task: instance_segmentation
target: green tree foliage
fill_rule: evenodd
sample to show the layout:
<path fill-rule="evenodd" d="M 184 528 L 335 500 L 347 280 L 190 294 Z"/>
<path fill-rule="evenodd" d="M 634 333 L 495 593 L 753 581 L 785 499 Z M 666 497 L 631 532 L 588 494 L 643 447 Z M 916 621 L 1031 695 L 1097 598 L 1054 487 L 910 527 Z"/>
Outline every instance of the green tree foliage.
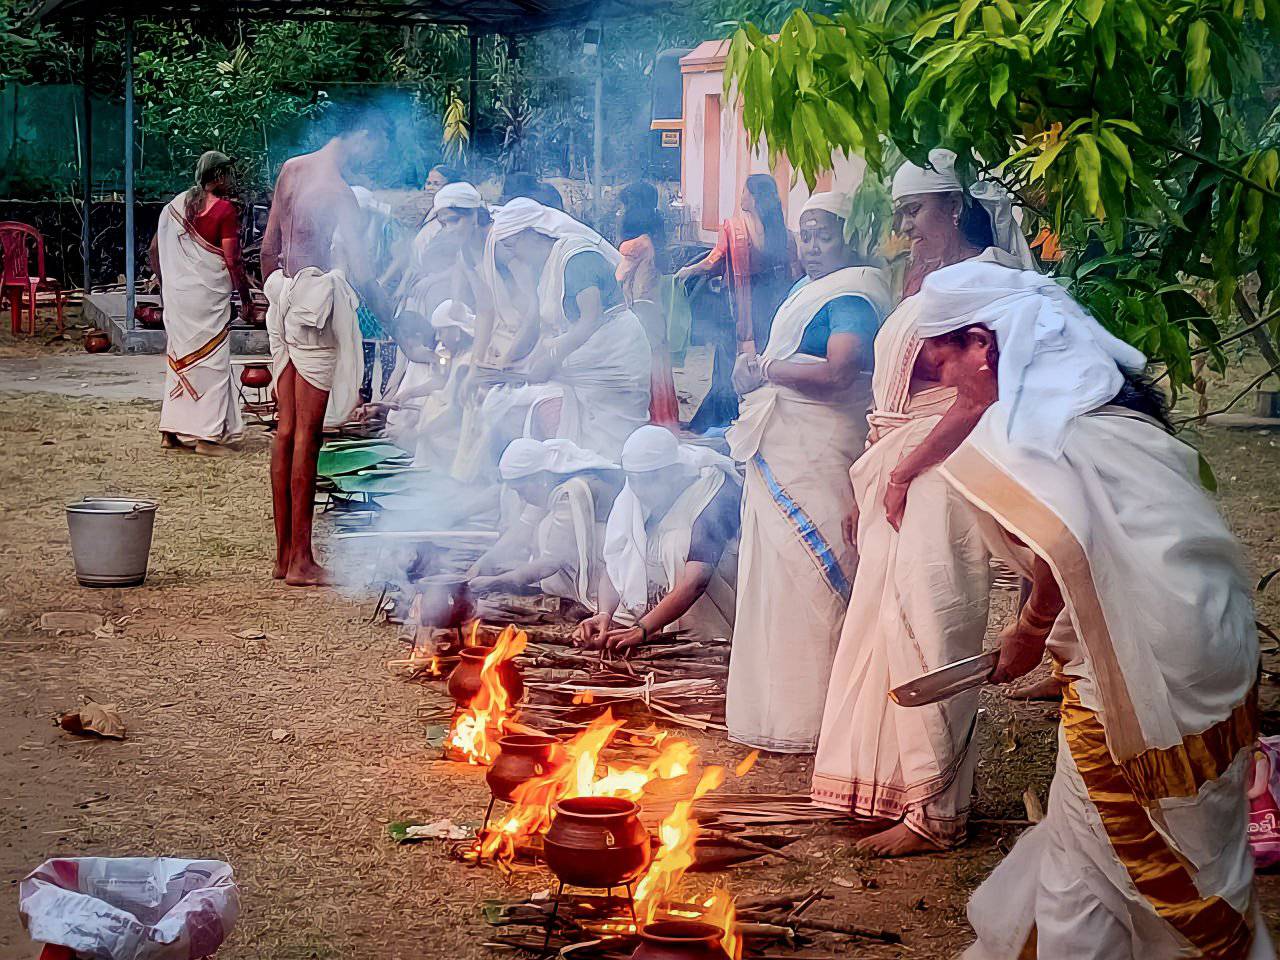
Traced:
<path fill-rule="evenodd" d="M 1273 37 L 1280 29 L 1279 0 L 856 0 L 831 17 L 795 10 L 774 38 L 749 22 L 736 30 L 725 79 L 743 95 L 745 123 L 754 134 L 765 134 L 772 152 L 784 151 L 811 184 L 836 150 L 864 154 L 873 170 L 886 173 L 888 145 L 920 164 L 933 146 L 946 145 L 958 151 L 969 175 L 995 176 L 1020 197 L 1036 221 L 1060 234 L 1066 257 L 1059 270 L 1100 319 L 1168 368 L 1174 388 L 1192 382 L 1192 352 L 1196 341 L 1222 362 L 1220 326 L 1236 307 L 1249 318 L 1267 314 L 1280 283 L 1280 121 L 1260 91 L 1266 63 L 1275 64 Z"/>

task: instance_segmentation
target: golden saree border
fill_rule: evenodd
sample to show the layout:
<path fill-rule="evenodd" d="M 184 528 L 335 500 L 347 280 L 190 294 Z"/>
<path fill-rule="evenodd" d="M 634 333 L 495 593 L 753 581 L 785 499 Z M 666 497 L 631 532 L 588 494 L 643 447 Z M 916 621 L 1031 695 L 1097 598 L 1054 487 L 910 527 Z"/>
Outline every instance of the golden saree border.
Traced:
<path fill-rule="evenodd" d="M 1152 825 L 1147 809 L 1134 792 L 1129 777 L 1111 758 L 1106 731 L 1095 712 L 1083 706 L 1073 683 L 1064 690 L 1062 721 L 1064 736 L 1073 761 L 1117 857 L 1137 889 L 1158 915 L 1209 960 L 1236 960 L 1247 955 L 1254 934 L 1247 917 L 1219 896 L 1201 897 L 1187 864 Z"/>
<path fill-rule="evenodd" d="M 169 366 L 179 380 L 170 393 L 170 397 L 176 400 L 185 389 L 195 401 L 200 401 L 200 395 L 185 375 L 185 372 L 206 359 L 229 339 L 230 329 L 229 324 L 205 344 L 181 358 L 166 357 Z"/>
<path fill-rule="evenodd" d="M 1104 711 L 1108 719 L 1107 736 L 1113 755 L 1122 762 L 1146 752 L 1143 734 L 1115 650 L 1087 556 L 1082 545 L 1060 517 L 1030 491 L 969 442 L 965 443 L 942 464 L 940 469 L 971 502 L 997 519 L 1003 526 L 1029 546 L 1050 565 L 1063 592 L 1064 599 L 1079 630 L 1079 638 L 1088 653 Z"/>
<path fill-rule="evenodd" d="M 1123 762 L 1122 767 L 1139 800 L 1150 805 L 1167 798 L 1196 796 L 1203 784 L 1220 778 L 1242 750 L 1251 749 L 1258 735 L 1258 689 L 1255 684 L 1241 704 L 1237 705 L 1227 717 L 1200 733 L 1186 736 L 1181 743 L 1173 747 L 1161 749 L 1154 748 Z"/>

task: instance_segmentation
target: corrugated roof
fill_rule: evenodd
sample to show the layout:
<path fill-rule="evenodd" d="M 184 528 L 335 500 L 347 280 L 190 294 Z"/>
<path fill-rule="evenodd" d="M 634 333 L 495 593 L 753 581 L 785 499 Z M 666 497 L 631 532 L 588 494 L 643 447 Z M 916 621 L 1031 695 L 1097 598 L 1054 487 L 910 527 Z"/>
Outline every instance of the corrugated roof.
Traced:
<path fill-rule="evenodd" d="M 484 33 L 518 34 L 603 19 L 611 20 L 633 16 L 654 14 L 675 6 L 684 0 L 489 0 L 270 0 L 46 0 L 38 16 L 43 20 L 80 20 L 127 16 L 149 19 L 200 19 L 317 20 L 376 23 L 405 26 L 433 24 L 468 27 Z"/>

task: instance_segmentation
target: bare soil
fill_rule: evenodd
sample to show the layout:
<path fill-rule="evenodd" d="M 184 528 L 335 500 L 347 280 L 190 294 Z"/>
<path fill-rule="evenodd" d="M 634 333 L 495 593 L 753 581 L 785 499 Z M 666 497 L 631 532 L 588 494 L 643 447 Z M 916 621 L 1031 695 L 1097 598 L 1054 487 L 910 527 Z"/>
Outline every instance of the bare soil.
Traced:
<path fill-rule="evenodd" d="M 368 623 L 374 597 L 284 587 L 269 578 L 272 548 L 265 437 L 256 432 L 236 457 L 217 461 L 159 449 L 155 405 L 0 394 L 0 648 L 6 665 L 0 681 L 0 867 L 11 906 L 0 914 L 0 958 L 35 957 L 14 910 L 19 878 L 47 857 L 63 855 L 164 855 L 226 859 L 235 867 L 243 912 L 224 959 L 488 957 L 480 902 L 547 888 L 547 874 L 504 875 L 451 862 L 440 845 L 398 846 L 387 837 L 387 822 L 411 818 L 478 822 L 488 795 L 478 769 L 438 761 L 417 715 L 443 705 L 444 691 L 397 680 L 385 663 L 401 652 L 392 627 Z M 739 867 L 721 878 L 737 893 L 756 894 L 824 886 L 835 898 L 810 914 L 901 931 L 906 944 L 897 948 L 827 940 L 799 955 L 948 958 L 970 939 L 963 911 L 967 895 L 1015 840 L 1028 786 L 1044 801 L 1053 761 L 1053 707 L 1010 703 L 991 693 L 984 699 L 975 822 L 970 844 L 958 853 L 874 863 L 853 855 L 849 834 L 822 827 L 791 848 L 807 861 Z M 110 492 L 152 497 L 161 501 L 147 584 L 132 590 L 88 590 L 75 585 L 63 506 L 82 495 Z M 1280 566 L 1279 432 L 1206 428 L 1192 435 L 1216 470 L 1221 504 L 1259 574 Z M 52 715 L 76 707 L 82 698 L 116 704 L 129 729 L 124 742 L 78 738 L 52 726 Z M 809 787 L 808 760 L 766 758 L 734 789 L 802 793 Z M 100 612 L 117 626 L 113 634 L 43 634 L 35 625 L 43 611 Z M 697 736 L 708 759 L 736 763 L 745 752 L 717 738 Z M 1274 928 L 1280 920 L 1280 880 L 1260 879 L 1264 909 Z M 1280 629 L 1280 585 L 1259 597 L 1259 619 Z M 1276 687 L 1267 677 L 1264 703 L 1268 732 L 1280 732 Z M 1000 595 L 992 631 L 1007 613 L 1012 598 Z M 1213 383 L 1211 397 L 1230 396 L 1230 385 Z"/>

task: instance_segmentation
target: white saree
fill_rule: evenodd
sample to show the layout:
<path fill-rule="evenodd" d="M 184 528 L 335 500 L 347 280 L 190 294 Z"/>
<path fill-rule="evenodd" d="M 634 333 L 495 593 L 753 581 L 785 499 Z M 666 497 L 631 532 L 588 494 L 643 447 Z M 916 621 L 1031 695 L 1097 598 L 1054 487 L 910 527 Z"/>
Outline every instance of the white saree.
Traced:
<path fill-rule="evenodd" d="M 554 435 L 614 461 L 619 456 L 623 444 L 636 428 L 648 422 L 652 352 L 642 324 L 629 308 L 622 304 L 607 311 L 598 329 L 586 342 L 563 359 L 553 381 L 525 386 L 499 386 L 491 390 L 482 407 L 486 424 L 497 425 L 519 417 L 523 436 L 533 436 L 533 419 L 541 403 L 560 401 L 561 409 Z M 599 251 L 599 242 L 573 234 L 557 241 L 548 258 L 537 292 L 542 329 L 557 334 L 570 324 L 563 307 L 565 268 L 571 256 L 587 250 Z"/>
<path fill-rule="evenodd" d="M 243 431 L 243 422 L 236 390 L 232 384 L 230 330 L 232 279 L 221 250 L 203 239 L 185 217 L 185 192 L 171 201 L 160 215 L 157 236 L 160 260 L 167 346 L 166 391 L 161 410 L 160 430 L 186 439 L 216 442 L 236 439 Z"/>
<path fill-rule="evenodd" d="M 896 820 L 941 847 L 964 840 L 976 755 L 970 746 L 977 706 L 976 690 L 924 707 L 903 708 L 891 701 L 887 691 L 928 671 L 981 652 L 987 622 L 990 581 L 989 557 L 970 506 L 932 469 L 911 483 L 900 532 L 889 525 L 883 502 L 891 472 L 930 432 L 955 399 L 953 389 L 937 387 L 911 394 L 912 373 L 921 347 L 915 330 L 921 302 L 918 296 L 905 299 L 885 322 L 877 338 L 869 447 L 850 471 L 859 518 L 857 535 L 859 566 L 831 672 L 816 759 L 812 793 L 814 802 L 865 818 Z M 1016 257 L 990 247 L 974 259 L 1014 265 Z"/>
<path fill-rule="evenodd" d="M 556 557 L 562 567 L 555 573 L 541 581 L 541 589 L 549 595 L 563 597 L 595 611 L 598 603 L 598 580 L 601 570 L 605 525 L 597 521 L 596 499 L 590 482 L 585 477 L 570 477 L 558 485 L 549 496 L 547 515 L 540 521 L 536 534 L 537 553 L 544 557 Z"/>
<path fill-rule="evenodd" d="M 1246 772 L 1256 729 L 1257 640 L 1250 587 L 1241 568 L 1237 544 L 1199 483 L 1196 454 L 1139 413 L 1108 406 L 1069 421 L 1057 460 L 1010 442 L 1004 401 L 991 408 L 965 444 L 939 468 L 948 482 L 975 506 L 991 548 L 1026 573 L 1034 553 L 1050 565 L 1067 604 L 1049 639 L 1049 649 L 1066 684 L 1057 766 L 1046 819 L 1028 831 L 973 897 L 968 911 L 979 940 L 965 956 L 971 960 L 1007 960 L 1027 956 L 1114 960 L 1162 960 L 1185 957 L 1262 959 L 1275 957 L 1253 890 L 1253 864 L 1247 840 Z"/>
<path fill-rule="evenodd" d="M 810 753 L 817 743 L 824 697 L 857 558 L 843 543 L 841 526 L 853 502 L 847 471 L 865 446 L 867 397 L 865 384 L 835 402 L 817 401 L 787 387 L 767 383 L 743 398 L 740 417 L 727 434 L 733 458 L 746 464 L 734 634 L 726 707 L 730 739 L 774 752 Z M 871 268 L 846 268 L 798 288 L 779 307 L 763 357 L 772 360 L 794 359 L 806 326 L 827 303 L 844 296 L 863 297 L 882 319 L 890 302 L 885 274 Z"/>

